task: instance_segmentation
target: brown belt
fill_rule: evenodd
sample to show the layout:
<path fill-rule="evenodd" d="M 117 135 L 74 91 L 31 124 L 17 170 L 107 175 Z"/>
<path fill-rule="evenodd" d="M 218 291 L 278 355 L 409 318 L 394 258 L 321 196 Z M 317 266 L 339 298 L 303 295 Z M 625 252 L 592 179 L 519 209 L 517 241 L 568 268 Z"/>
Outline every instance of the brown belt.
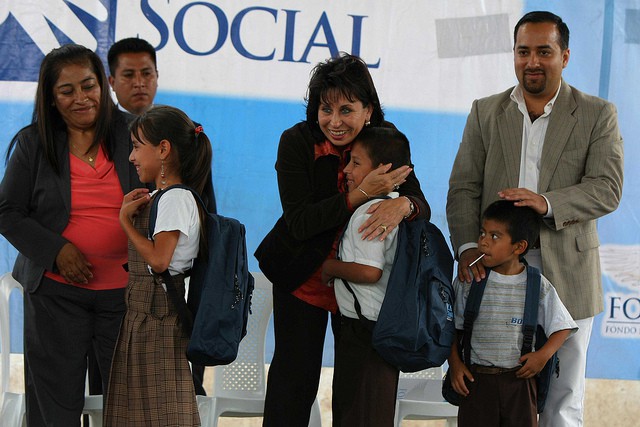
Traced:
<path fill-rule="evenodd" d="M 473 373 L 485 374 L 494 375 L 518 371 L 521 367 L 521 365 L 513 368 L 504 368 L 488 366 L 476 365 L 478 364 L 472 364 L 470 370 Z"/>

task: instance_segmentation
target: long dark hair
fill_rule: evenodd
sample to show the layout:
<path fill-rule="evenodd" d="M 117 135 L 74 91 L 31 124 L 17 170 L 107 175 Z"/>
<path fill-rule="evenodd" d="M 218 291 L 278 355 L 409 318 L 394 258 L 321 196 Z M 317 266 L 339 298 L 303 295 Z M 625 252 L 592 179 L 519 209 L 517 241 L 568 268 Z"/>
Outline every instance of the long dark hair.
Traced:
<path fill-rule="evenodd" d="M 205 188 L 211 176 L 211 170 L 212 150 L 210 140 L 201 128 L 188 117 L 183 111 L 171 106 L 157 105 L 133 120 L 130 125 L 130 129 L 135 138 L 142 142 L 141 134 L 151 145 L 158 146 L 164 140 L 168 140 L 171 144 L 173 149 L 177 150 L 177 158 L 173 157 L 172 166 L 178 171 L 183 184 L 192 188 L 202 195 Z"/>
<path fill-rule="evenodd" d="M 63 68 L 70 65 L 88 66 L 96 76 L 101 89 L 99 113 L 95 126 L 95 135 L 92 147 L 102 142 L 107 158 L 111 159 L 113 151 L 113 142 L 110 137 L 115 105 L 110 95 L 109 88 L 104 68 L 100 59 L 94 52 L 83 46 L 75 44 L 67 44 L 53 50 L 45 56 L 40 67 L 39 76 L 31 125 L 35 127 L 44 151 L 45 157 L 56 173 L 60 173 L 60 166 L 56 157 L 55 132 L 66 130 L 66 125 L 55 104 L 53 90 Z M 15 135 L 10 144 L 6 157 L 8 159 L 14 146 L 18 142 Z"/>
<path fill-rule="evenodd" d="M 182 111 L 174 107 L 161 105 L 155 105 L 132 121 L 129 126 L 132 134 L 138 141 L 142 141 L 141 136 L 153 146 L 158 146 L 162 140 L 168 140 L 177 153 L 177 158 L 173 155 L 171 166 L 178 170 L 182 183 L 196 190 L 208 208 L 215 205 L 215 201 L 212 200 L 213 194 L 211 171 L 212 151 L 211 142 L 200 125 L 194 122 Z M 205 213 L 198 203 L 198 208 L 202 226 L 200 230 L 200 251 L 204 254 L 208 250 L 204 222 Z"/>
<path fill-rule="evenodd" d="M 366 64 L 361 58 L 343 52 L 338 57 L 332 58 L 316 65 L 312 71 L 306 97 L 306 121 L 314 133 L 321 137 L 322 134 L 317 122 L 319 105 L 324 102 L 330 101 L 326 98 L 336 93 L 342 95 L 351 102 L 360 101 L 364 107 L 373 106 L 370 120 L 371 126 L 380 126 L 384 120 L 384 115 L 375 86 Z"/>

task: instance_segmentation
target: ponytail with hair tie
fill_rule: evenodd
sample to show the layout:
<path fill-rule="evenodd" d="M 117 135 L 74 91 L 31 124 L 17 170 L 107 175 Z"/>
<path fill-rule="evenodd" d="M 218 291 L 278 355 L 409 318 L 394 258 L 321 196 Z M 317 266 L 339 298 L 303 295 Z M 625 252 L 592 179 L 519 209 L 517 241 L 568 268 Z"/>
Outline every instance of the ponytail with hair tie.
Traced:
<path fill-rule="evenodd" d="M 194 131 L 195 133 L 195 137 L 196 141 L 197 141 L 199 134 L 203 132 L 203 126 L 195 122 L 194 123 L 196 126 Z"/>

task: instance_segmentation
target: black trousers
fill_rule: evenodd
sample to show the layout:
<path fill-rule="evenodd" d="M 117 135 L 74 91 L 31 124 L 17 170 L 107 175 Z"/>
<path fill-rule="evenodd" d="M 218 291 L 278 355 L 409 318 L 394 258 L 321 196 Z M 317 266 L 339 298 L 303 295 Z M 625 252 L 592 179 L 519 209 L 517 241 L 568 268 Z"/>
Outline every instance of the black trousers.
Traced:
<path fill-rule="evenodd" d="M 373 324 L 366 326 L 358 319 L 354 319 L 342 316 L 341 321 L 340 336 L 336 349 L 333 383 L 333 398 L 332 407 L 334 427 L 394 427 L 394 422 L 396 398 L 399 378 L 399 370 L 385 361 L 374 349 L 371 342 L 372 334 L 370 328 Z"/>
<path fill-rule="evenodd" d="M 80 426 L 80 417 L 84 404 L 85 384 L 87 369 L 87 356 L 93 347 L 103 381 L 103 390 L 107 389 L 111 361 L 121 322 L 126 309 L 123 289 L 100 291 L 88 290 L 44 278 L 35 293 L 24 293 L 24 347 L 27 420 L 28 427 L 69 427 Z"/>
<path fill-rule="evenodd" d="M 311 408 L 317 394 L 321 371 L 323 349 L 329 314 L 326 310 L 313 306 L 273 286 L 275 349 L 268 375 L 263 427 L 308 427 Z M 333 335 L 338 335 L 339 322 L 337 316 L 331 314 Z"/>

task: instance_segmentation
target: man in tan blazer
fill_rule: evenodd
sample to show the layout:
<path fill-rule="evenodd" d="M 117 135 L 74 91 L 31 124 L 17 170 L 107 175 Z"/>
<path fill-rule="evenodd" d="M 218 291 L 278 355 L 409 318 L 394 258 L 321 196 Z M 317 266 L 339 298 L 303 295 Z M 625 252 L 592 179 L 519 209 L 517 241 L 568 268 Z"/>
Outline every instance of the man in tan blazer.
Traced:
<path fill-rule="evenodd" d="M 623 177 L 623 146 L 617 123 L 617 113 L 614 105 L 602 99 L 587 95 L 568 85 L 562 78 L 562 71 L 569 61 L 569 30 L 561 18 L 548 12 L 531 12 L 519 20 L 514 32 L 514 65 L 519 84 L 505 92 L 474 101 L 451 174 L 447 205 L 447 216 L 452 242 L 458 261 L 458 275 L 461 281 L 479 280 L 486 274 L 481 262 L 468 266 L 481 254 L 477 247 L 481 212 L 492 202 L 500 198 L 514 201 L 515 206 L 530 206 L 543 217 L 539 240 L 527 256 L 529 264 L 537 266 L 556 288 L 560 297 L 581 329 L 560 348 L 561 375 L 552 382 L 544 413 L 540 416 L 540 426 L 582 426 L 586 355 L 594 316 L 603 310 L 603 302 L 596 219 L 615 210 L 620 202 Z"/>

